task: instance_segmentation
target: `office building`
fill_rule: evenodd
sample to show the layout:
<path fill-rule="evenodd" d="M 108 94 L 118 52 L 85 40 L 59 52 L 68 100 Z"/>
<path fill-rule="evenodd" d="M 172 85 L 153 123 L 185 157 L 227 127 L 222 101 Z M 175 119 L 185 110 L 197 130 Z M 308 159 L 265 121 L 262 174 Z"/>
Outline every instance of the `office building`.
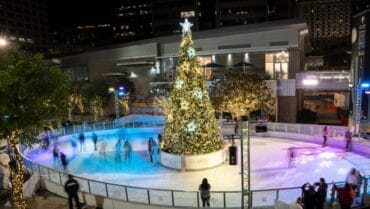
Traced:
<path fill-rule="evenodd" d="M 0 33 L 13 44 L 19 45 L 21 47 L 26 50 L 36 52 L 45 52 L 47 51 L 49 35 L 48 32 L 48 22 L 46 0 L 35 0 L 31 1 L 21 0 L 0 0 Z"/>

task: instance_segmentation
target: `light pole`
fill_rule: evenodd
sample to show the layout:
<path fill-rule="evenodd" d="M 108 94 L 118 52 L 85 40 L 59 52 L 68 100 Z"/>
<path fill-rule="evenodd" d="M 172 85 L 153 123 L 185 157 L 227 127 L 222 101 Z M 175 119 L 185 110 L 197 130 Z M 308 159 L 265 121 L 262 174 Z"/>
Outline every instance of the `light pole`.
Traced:
<path fill-rule="evenodd" d="M 360 127 L 362 111 L 362 91 L 370 88 L 370 84 L 365 82 L 361 82 L 361 79 L 359 79 L 359 80 L 356 87 L 356 103 L 355 120 L 355 125 L 354 134 L 360 137 Z"/>
<path fill-rule="evenodd" d="M 118 97 L 118 93 L 115 88 L 111 87 L 107 90 L 111 93 L 113 93 L 114 97 L 114 103 L 115 117 L 118 118 L 119 118 L 119 110 Z"/>

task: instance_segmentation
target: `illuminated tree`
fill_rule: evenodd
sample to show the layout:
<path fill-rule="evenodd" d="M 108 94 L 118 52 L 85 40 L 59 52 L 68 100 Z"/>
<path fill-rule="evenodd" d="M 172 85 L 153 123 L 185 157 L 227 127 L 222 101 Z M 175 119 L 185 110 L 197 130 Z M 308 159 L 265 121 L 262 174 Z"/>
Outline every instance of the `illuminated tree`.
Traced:
<path fill-rule="evenodd" d="M 81 94 L 77 93 L 73 93 L 69 95 L 68 100 L 68 109 L 67 107 L 68 113 L 68 119 L 71 120 L 72 118 L 72 113 L 75 108 L 77 108 L 81 114 L 82 113 L 84 112 L 84 105 L 83 103 Z"/>
<path fill-rule="evenodd" d="M 239 120 L 241 116 L 249 116 L 252 111 L 261 110 L 269 115 L 273 115 L 275 110 L 274 106 L 275 104 L 275 98 L 272 97 L 272 93 L 271 89 L 267 86 L 262 77 L 257 75 L 247 74 L 239 72 L 229 72 L 222 78 L 214 83 L 211 89 L 210 93 L 212 100 L 213 104 L 219 113 L 226 112 L 231 113 L 233 118 Z"/>
<path fill-rule="evenodd" d="M 183 25 L 183 37 L 180 45 L 179 58 L 176 77 L 173 88 L 167 100 L 168 104 L 165 106 L 166 124 L 164 129 L 163 144 L 162 149 L 167 152 L 179 154 L 191 155 L 209 153 L 221 149 L 222 145 L 220 138 L 220 129 L 215 118 L 215 113 L 210 101 L 206 88 L 205 80 L 195 54 L 189 23 L 186 19 Z"/>
<path fill-rule="evenodd" d="M 12 198 L 14 203 L 18 209 L 26 209 L 26 201 L 22 195 L 22 189 L 24 173 L 24 166 L 21 155 L 18 150 L 18 145 L 29 146 L 38 141 L 37 137 L 39 132 L 48 120 L 53 119 L 61 119 L 65 114 L 67 108 L 68 98 L 70 87 L 69 76 L 62 70 L 43 59 L 42 55 L 38 54 L 30 54 L 14 49 L 0 51 L 0 132 L 3 138 L 8 138 L 14 152 L 11 156 L 16 162 L 15 166 L 10 167 L 12 190 Z"/>

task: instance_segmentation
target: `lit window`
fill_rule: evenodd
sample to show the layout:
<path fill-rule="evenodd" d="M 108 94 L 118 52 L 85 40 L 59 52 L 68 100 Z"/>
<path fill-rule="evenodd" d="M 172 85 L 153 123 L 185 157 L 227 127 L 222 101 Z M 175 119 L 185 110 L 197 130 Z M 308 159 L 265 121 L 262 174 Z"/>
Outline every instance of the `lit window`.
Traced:
<path fill-rule="evenodd" d="M 181 18 L 185 18 L 194 17 L 195 16 L 195 12 L 193 11 L 184 11 L 180 13 Z"/>

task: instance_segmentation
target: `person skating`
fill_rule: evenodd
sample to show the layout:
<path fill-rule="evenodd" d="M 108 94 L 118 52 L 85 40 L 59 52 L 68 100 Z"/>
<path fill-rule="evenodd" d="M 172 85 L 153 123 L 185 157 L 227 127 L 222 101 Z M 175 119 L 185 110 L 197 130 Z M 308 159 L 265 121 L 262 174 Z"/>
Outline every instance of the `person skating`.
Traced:
<path fill-rule="evenodd" d="M 351 151 L 352 149 L 352 134 L 350 130 L 348 128 L 345 133 L 346 150 L 347 151 Z"/>
<path fill-rule="evenodd" d="M 209 203 L 210 197 L 210 191 L 211 187 L 209 183 L 208 182 L 207 178 L 203 178 L 202 182 L 199 186 L 199 189 L 202 201 L 202 206 L 205 207 L 205 206 L 210 207 L 210 201 Z"/>
<path fill-rule="evenodd" d="M 94 131 L 92 134 L 92 138 L 94 145 L 94 151 L 97 151 L 97 145 L 98 137 L 96 133 Z"/>
<path fill-rule="evenodd" d="M 327 139 L 329 132 L 327 127 L 326 125 L 323 129 L 322 133 L 323 137 L 323 141 L 322 145 L 323 147 L 327 146 Z"/>
<path fill-rule="evenodd" d="M 80 146 L 80 151 L 84 150 L 85 151 L 86 151 L 85 140 L 85 135 L 82 133 L 81 132 L 79 136 Z"/>
<path fill-rule="evenodd" d="M 152 150 L 154 141 L 152 137 L 150 137 L 148 141 L 148 147 L 149 159 L 152 164 L 153 162 Z"/>
<path fill-rule="evenodd" d="M 121 139 L 119 139 L 116 144 L 115 147 L 115 158 L 116 162 L 120 163 L 121 161 Z"/>
<path fill-rule="evenodd" d="M 56 168 L 58 160 L 59 160 L 59 150 L 56 144 L 54 144 L 53 153 L 54 168 Z"/>
<path fill-rule="evenodd" d="M 129 140 L 126 140 L 123 146 L 124 154 L 124 160 L 125 164 L 126 162 L 131 163 L 132 151 L 132 147 L 128 141 Z"/>
<path fill-rule="evenodd" d="M 63 166 L 63 170 L 66 171 L 68 170 L 68 163 L 66 155 L 62 152 L 60 154 L 60 158 L 62 166 Z"/>
<path fill-rule="evenodd" d="M 153 141 L 152 154 L 151 152 L 152 160 L 153 165 L 156 165 L 158 163 L 159 147 L 157 143 Z"/>
<path fill-rule="evenodd" d="M 69 177 L 64 186 L 65 191 L 68 195 L 68 199 L 69 207 L 71 209 L 73 209 L 73 199 L 74 199 L 76 207 L 79 209 L 81 209 L 81 207 L 79 201 L 78 192 L 80 187 L 78 182 L 74 179 L 72 175 L 69 175 Z"/>

